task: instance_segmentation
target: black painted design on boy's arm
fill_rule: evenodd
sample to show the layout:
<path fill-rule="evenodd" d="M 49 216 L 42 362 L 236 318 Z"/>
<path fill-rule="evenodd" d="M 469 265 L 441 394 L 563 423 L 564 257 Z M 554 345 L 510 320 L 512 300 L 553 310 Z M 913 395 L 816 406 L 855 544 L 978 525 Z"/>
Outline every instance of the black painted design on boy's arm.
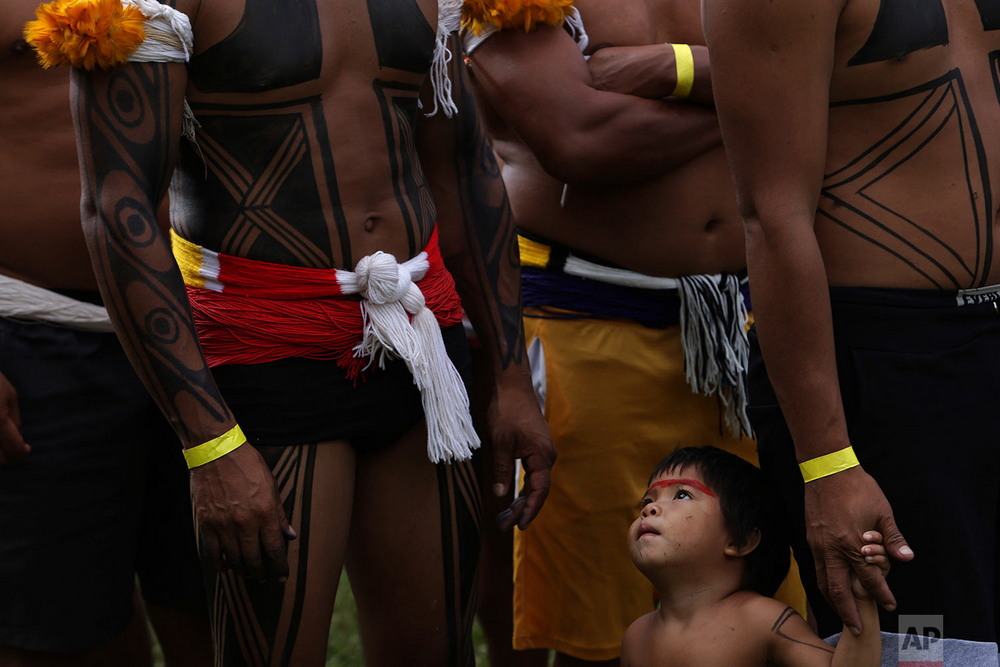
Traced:
<path fill-rule="evenodd" d="M 989 275 L 993 241 L 991 220 L 992 197 L 984 144 L 959 72 L 954 70 L 939 78 L 895 95 L 839 102 L 831 107 L 874 104 L 913 98 L 913 109 L 901 122 L 878 141 L 844 166 L 826 175 L 821 194 L 826 203 L 820 214 L 855 235 L 880 248 L 939 288 L 955 288 L 982 285 Z M 963 257 L 946 241 L 933 232 L 923 219 L 921 210 L 906 210 L 906 200 L 893 197 L 892 179 L 900 168 L 917 166 L 932 154 L 923 150 L 946 131 L 957 140 L 952 148 L 955 160 L 964 166 L 967 208 L 954 210 L 956 233 L 975 241 L 974 257 Z M 879 192 L 884 184 L 890 199 Z M 936 163 L 925 168 L 934 171 L 940 168 Z"/>
<path fill-rule="evenodd" d="M 415 0 L 366 0 L 380 66 L 416 73 L 425 73 L 429 68 L 433 52 L 435 31 L 428 23 L 423 13 Z"/>
<path fill-rule="evenodd" d="M 198 139 L 201 157 L 186 151 L 179 177 L 184 179 L 179 188 L 198 205 L 185 208 L 185 230 L 191 240 L 221 252 L 283 264 L 320 268 L 349 265 L 350 246 L 322 109 L 318 97 L 264 106 L 193 105 L 200 122 Z M 334 228 L 342 247 L 342 257 L 332 257 L 330 233 Z M 327 210 L 334 217 L 332 222 L 324 218 Z"/>
<path fill-rule="evenodd" d="M 189 65 L 191 81 L 202 92 L 258 92 L 277 89 L 317 79 L 321 73 L 323 49 L 316 0 L 245 0 L 244 16 L 232 34 L 193 58 Z"/>
<path fill-rule="evenodd" d="M 216 389 L 206 366 L 191 363 L 190 353 L 198 349 L 183 283 L 166 241 L 157 224 L 156 208 L 166 189 L 176 153 L 171 128 L 179 128 L 179 111 L 169 107 L 171 93 L 166 64 L 143 64 L 93 76 L 74 71 L 75 115 L 84 156 L 81 162 L 82 184 L 87 197 L 96 207 L 95 216 L 85 215 L 83 221 L 94 268 L 105 298 L 105 304 L 117 323 L 119 336 L 145 386 L 172 423 L 183 425 L 180 405 L 198 405 L 205 416 L 224 425 L 231 417 Z"/>
<path fill-rule="evenodd" d="M 947 20 L 941 0 L 881 0 L 879 11 L 871 34 L 863 47 L 848 62 L 849 67 L 896 59 L 918 50 L 948 44 L 948 29 Z"/>
<path fill-rule="evenodd" d="M 373 85 L 380 107 L 385 133 L 394 194 L 401 214 L 408 240 L 409 255 L 413 256 L 423 250 L 423 243 L 428 238 L 434 222 L 434 206 L 426 180 L 416 155 L 414 132 L 414 122 L 418 109 L 419 87 L 411 85 L 375 80 Z"/>
<path fill-rule="evenodd" d="M 814 642 L 808 642 L 793 638 L 785 634 L 782 630 L 783 626 L 792 618 L 798 614 L 795 611 L 792 607 L 788 606 L 779 615 L 771 627 L 771 632 L 783 639 L 802 645 L 811 647 L 831 653 L 834 653 L 834 648 L 818 639 Z"/>

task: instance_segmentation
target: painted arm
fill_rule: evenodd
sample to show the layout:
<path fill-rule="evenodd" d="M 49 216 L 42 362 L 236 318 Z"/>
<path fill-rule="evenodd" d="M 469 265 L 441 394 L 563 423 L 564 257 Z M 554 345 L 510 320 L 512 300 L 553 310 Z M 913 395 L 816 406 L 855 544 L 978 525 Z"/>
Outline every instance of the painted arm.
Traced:
<path fill-rule="evenodd" d="M 525 142 L 548 173 L 562 181 L 573 185 L 623 183 L 647 180 L 684 163 L 720 144 L 720 136 L 714 112 L 698 105 L 650 99 L 595 88 L 585 60 L 571 37 L 562 28 L 543 26 L 529 33 L 507 29 L 489 38 L 469 56 L 474 86 Z"/>
<path fill-rule="evenodd" d="M 882 643 L 877 605 L 856 576 L 851 576 L 851 590 L 857 602 L 862 621 L 863 632 L 855 636 L 846 625 L 835 648 L 823 642 L 798 614 L 789 607 L 784 608 L 771 625 L 768 635 L 768 664 L 792 667 L 879 667 L 882 662 Z M 862 552 L 866 568 L 878 570 L 884 575 L 888 573 L 889 563 L 884 546 L 881 542 L 882 536 L 873 530 L 862 536 L 865 545 Z M 770 606 L 772 611 L 758 614 L 763 618 L 771 618 L 783 604 L 771 599 L 761 599 L 761 606 Z"/>
<path fill-rule="evenodd" d="M 828 125 L 829 87 L 833 65 L 835 32 L 844 0 L 704 0 L 705 30 L 712 56 L 716 103 L 746 228 L 748 263 L 757 329 L 768 372 L 790 430 L 799 462 L 845 448 L 850 445 L 837 377 L 828 286 L 823 259 L 813 227 L 825 162 Z M 861 630 L 861 620 L 850 586 L 852 569 L 880 604 L 890 609 L 896 603 L 880 571 L 865 567 L 859 553 L 862 532 L 875 529 L 883 533 L 892 556 L 909 560 L 890 507 L 876 481 L 859 467 L 806 484 L 805 493 L 807 531 L 821 590 L 847 625 Z"/>
<path fill-rule="evenodd" d="M 489 356 L 495 386 L 486 414 L 494 451 L 494 494 L 504 496 L 513 476 L 515 460 L 520 459 L 525 473 L 524 487 L 500 525 L 505 529 L 515 524 L 524 529 L 538 513 L 548 493 L 550 469 L 555 459 L 555 450 L 531 384 L 525 349 L 521 316 L 519 259 L 514 224 L 497 163 L 483 135 L 462 66 L 451 67 L 455 99 L 460 111 L 452 120 L 442 114 L 422 118 L 417 129 L 417 143 L 422 166 L 430 184 L 438 215 L 440 241 L 445 261 L 454 276 L 466 312 Z M 460 48 L 457 39 L 451 48 Z M 430 98 L 424 95 L 426 109 Z"/>
<path fill-rule="evenodd" d="M 108 71 L 73 70 L 71 96 L 83 182 L 82 223 L 100 289 L 121 342 L 142 381 L 187 449 L 226 433 L 236 423 L 215 384 L 198 344 L 181 276 L 157 217 L 157 209 L 170 180 L 179 142 L 186 67 L 179 64 L 132 64 Z M 219 570 L 227 566 L 254 579 L 286 576 L 288 571 L 283 535 L 292 535 L 275 492 L 274 479 L 255 448 L 242 445 L 228 455 L 191 470 L 192 501 L 204 556 Z"/>

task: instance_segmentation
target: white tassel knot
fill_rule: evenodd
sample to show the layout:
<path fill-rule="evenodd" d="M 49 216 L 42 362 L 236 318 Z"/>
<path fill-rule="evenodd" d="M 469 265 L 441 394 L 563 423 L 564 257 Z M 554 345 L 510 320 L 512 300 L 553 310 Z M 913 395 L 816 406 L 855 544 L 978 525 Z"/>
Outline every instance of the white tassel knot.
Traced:
<path fill-rule="evenodd" d="M 383 367 L 386 355 L 397 355 L 405 361 L 420 391 L 428 430 L 428 455 L 433 462 L 468 459 L 480 443 L 472 426 L 468 398 L 463 381 L 447 355 L 436 318 L 426 305 L 424 296 L 416 282 L 425 276 L 430 266 L 425 252 L 399 265 L 392 255 L 380 251 L 360 259 L 354 272 L 337 271 L 337 278 L 345 294 L 360 294 L 365 298 L 362 302 L 363 328 L 362 341 L 354 348 L 357 355 Z"/>

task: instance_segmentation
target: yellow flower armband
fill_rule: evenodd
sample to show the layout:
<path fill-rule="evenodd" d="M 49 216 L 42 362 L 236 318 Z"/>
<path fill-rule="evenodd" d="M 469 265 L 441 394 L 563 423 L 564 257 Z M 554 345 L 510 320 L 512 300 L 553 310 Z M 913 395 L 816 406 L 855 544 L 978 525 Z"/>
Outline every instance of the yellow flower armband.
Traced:
<path fill-rule="evenodd" d="M 841 472 L 860 465 L 852 447 L 848 446 L 847 448 L 808 460 L 798 464 L 804 481 L 806 483 Z"/>
<path fill-rule="evenodd" d="M 224 434 L 197 446 L 189 448 L 183 451 L 189 469 L 199 467 L 224 456 L 244 444 L 246 439 L 240 427 L 236 425 Z"/>
<path fill-rule="evenodd" d="M 694 59 L 691 47 L 687 44 L 671 44 L 674 52 L 676 73 L 676 82 L 675 87 L 672 93 L 672 97 L 685 98 L 690 95 L 694 82 L 695 76 Z"/>

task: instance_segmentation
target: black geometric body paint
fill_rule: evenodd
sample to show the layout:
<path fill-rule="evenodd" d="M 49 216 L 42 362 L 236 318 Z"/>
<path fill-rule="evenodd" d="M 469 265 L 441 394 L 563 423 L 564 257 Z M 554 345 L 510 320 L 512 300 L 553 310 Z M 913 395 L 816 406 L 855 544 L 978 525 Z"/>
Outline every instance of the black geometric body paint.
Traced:
<path fill-rule="evenodd" d="M 84 217 L 84 226 L 93 249 L 95 273 L 106 288 L 105 305 L 125 327 L 120 332 L 125 348 L 141 351 L 136 357 L 136 370 L 159 405 L 169 417 L 177 417 L 179 402 L 197 403 L 206 414 L 221 423 L 229 412 L 216 396 L 206 367 L 193 368 L 180 357 L 197 336 L 187 317 L 187 297 L 182 290 L 173 291 L 164 285 L 181 283 L 176 265 L 161 262 L 162 256 L 149 257 L 147 250 L 160 239 L 154 204 L 165 193 L 174 157 L 169 140 L 171 120 L 170 85 L 165 64 L 143 64 L 105 74 L 103 92 L 98 92 L 91 77 L 79 72 L 73 72 L 74 85 L 80 87 L 77 114 L 81 135 L 89 150 L 82 164 L 83 188 L 99 206 L 97 222 Z M 133 192 L 110 202 L 100 195 L 109 192 Z"/>
<path fill-rule="evenodd" d="M 192 83 L 201 91 L 214 93 L 235 92 L 251 93 L 272 90 L 318 79 L 322 64 L 322 39 L 315 0 L 246 0 L 244 14 L 239 24 L 229 36 L 192 59 L 189 70 Z"/>
<path fill-rule="evenodd" d="M 474 465 L 468 460 L 450 464 L 438 464 L 437 469 L 441 515 L 442 545 L 445 589 L 444 593 L 449 652 L 448 665 L 472 667 L 475 663 L 473 647 L 470 641 L 476 606 L 477 568 L 481 546 L 480 537 L 482 522 L 481 497 Z"/>
<path fill-rule="evenodd" d="M 943 76 L 918 87 L 888 96 L 835 103 L 830 107 L 855 106 L 907 99 L 913 102 L 913 109 L 901 122 L 878 141 L 844 166 L 825 176 L 820 198 L 827 201 L 820 214 L 852 233 L 884 250 L 938 287 L 944 289 L 983 285 L 990 273 L 992 252 L 992 196 L 985 150 L 959 70 L 955 69 Z M 963 231 L 975 237 L 975 259 L 965 258 L 932 231 L 921 218 L 922 210 L 907 210 L 907 199 L 893 196 L 892 180 L 900 168 L 913 166 L 928 158 L 921 151 L 944 134 L 947 129 L 949 136 L 959 137 L 954 148 L 955 159 L 964 173 L 968 205 L 954 210 L 953 224 L 967 226 Z M 941 169 L 936 163 L 925 168 Z"/>
<path fill-rule="evenodd" d="M 435 30 L 429 25 L 422 11 L 415 0 L 366 0 L 380 67 L 390 68 L 417 73 L 425 73 L 428 69 L 433 54 Z"/>
<path fill-rule="evenodd" d="M 428 238 L 434 219 L 434 207 L 429 188 L 416 155 L 414 140 L 414 120 L 418 112 L 417 99 L 420 87 L 411 85 L 375 80 L 373 85 L 381 110 L 388 149 L 394 193 L 401 213 L 408 238 L 410 257 L 421 251 L 423 239 Z"/>
<path fill-rule="evenodd" d="M 995 0 L 976 0 L 976 4 L 980 14 L 984 30 L 991 31 L 1000 29 L 1000 3 Z"/>
<path fill-rule="evenodd" d="M 786 622 L 797 614 L 791 606 L 784 609 L 772 626 L 771 632 L 787 640 L 803 645 L 822 650 L 831 653 L 835 652 L 833 648 L 824 642 L 818 640 L 814 642 L 806 642 L 790 637 L 783 632 L 782 628 Z"/>
<path fill-rule="evenodd" d="M 896 59 L 918 50 L 934 47 L 948 43 L 948 25 L 941 0 L 882 0 L 872 32 L 863 47 L 850 59 L 848 66 L 854 66 Z"/>
<path fill-rule="evenodd" d="M 210 598 L 210 617 L 217 664 L 265 667 L 290 664 L 306 600 L 311 513 L 313 508 L 313 487 L 317 444 L 288 447 L 258 447 L 274 476 L 278 494 L 289 521 L 302 527 L 295 543 L 290 543 L 289 556 L 298 558 L 291 567 L 292 576 L 284 583 L 273 580 L 258 584 L 229 570 L 222 573 L 205 572 Z"/>
<path fill-rule="evenodd" d="M 988 54 L 990 66 L 995 92 L 997 96 L 998 102 L 1000 102 L 1000 51 L 994 51 Z"/>
<path fill-rule="evenodd" d="M 270 262 L 309 267 L 350 266 L 350 243 L 340 201 L 336 175 L 320 99 L 313 97 L 286 103 L 248 106 L 205 104 L 191 105 L 199 120 L 198 148 L 184 147 L 175 185 L 177 204 L 184 209 L 177 230 L 206 248 Z M 329 229 L 335 228 L 344 256 L 333 258 Z M 333 210 L 334 220 L 332 226 L 324 217 L 324 210 Z"/>

